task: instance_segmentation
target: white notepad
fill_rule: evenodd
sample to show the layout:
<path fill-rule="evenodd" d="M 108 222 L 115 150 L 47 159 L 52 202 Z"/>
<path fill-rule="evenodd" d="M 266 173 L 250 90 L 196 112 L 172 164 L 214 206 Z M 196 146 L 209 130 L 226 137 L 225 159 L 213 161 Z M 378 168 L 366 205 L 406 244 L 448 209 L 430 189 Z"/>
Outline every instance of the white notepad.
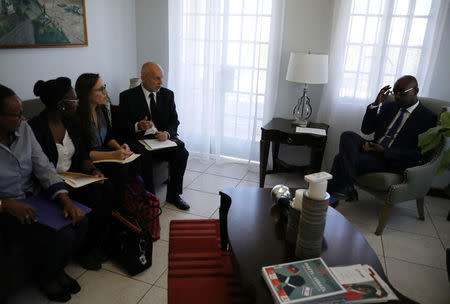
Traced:
<path fill-rule="evenodd" d="M 111 162 L 124 164 L 129 163 L 133 161 L 141 155 L 139 154 L 134 153 L 127 158 L 123 160 L 115 159 L 110 159 L 98 160 L 92 162 L 94 163 Z"/>
<path fill-rule="evenodd" d="M 170 140 L 162 141 L 157 140 L 159 139 L 142 139 L 144 140 L 140 140 L 141 144 L 145 146 L 146 149 L 151 151 L 156 150 L 168 148 L 172 147 L 176 147 L 177 145 L 174 141 Z"/>
<path fill-rule="evenodd" d="M 89 184 L 95 182 L 103 180 L 108 178 L 102 177 L 97 177 L 90 175 L 80 173 L 72 172 L 58 172 L 58 175 L 69 185 L 74 188 L 78 188 Z"/>
<path fill-rule="evenodd" d="M 324 129 L 314 128 L 296 127 L 296 133 L 300 133 L 311 134 L 315 135 L 326 136 L 326 132 Z"/>

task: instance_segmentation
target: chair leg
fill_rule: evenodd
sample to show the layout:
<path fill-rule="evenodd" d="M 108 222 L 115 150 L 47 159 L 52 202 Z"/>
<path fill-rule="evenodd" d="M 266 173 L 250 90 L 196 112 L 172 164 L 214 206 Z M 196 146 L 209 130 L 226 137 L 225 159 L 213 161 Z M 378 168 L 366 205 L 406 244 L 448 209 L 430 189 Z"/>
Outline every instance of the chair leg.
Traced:
<path fill-rule="evenodd" d="M 424 215 L 424 197 L 421 198 L 417 199 L 416 198 L 416 203 L 419 216 L 419 219 L 423 221 L 425 220 Z"/>
<path fill-rule="evenodd" d="M 391 204 L 385 204 L 382 210 L 379 220 L 378 226 L 375 233 L 377 235 L 381 235 L 387 223 L 388 218 L 389 218 L 392 206 Z"/>

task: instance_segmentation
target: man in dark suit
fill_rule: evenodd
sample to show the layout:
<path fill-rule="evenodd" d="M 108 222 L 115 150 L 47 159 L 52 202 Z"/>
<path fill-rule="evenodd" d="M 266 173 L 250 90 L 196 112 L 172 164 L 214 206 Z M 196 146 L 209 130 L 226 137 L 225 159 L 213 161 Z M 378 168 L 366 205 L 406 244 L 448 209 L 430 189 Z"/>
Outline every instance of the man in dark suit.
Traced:
<path fill-rule="evenodd" d="M 424 160 L 418 145 L 418 135 L 435 126 L 437 118 L 435 114 L 422 105 L 418 100 L 417 95 L 419 91 L 417 80 L 412 76 L 406 75 L 397 80 L 392 91 L 389 85 L 382 88 L 374 102 L 368 106 L 362 122 L 361 132 L 368 135 L 374 132 L 374 140 L 368 141 L 352 131 L 343 132 L 340 138 L 339 154 L 336 155 L 331 172 L 333 178 L 328 187 L 328 192 L 338 198 L 349 200 L 358 200 L 358 195 L 354 187 L 354 181 L 356 176 L 371 172 L 387 172 L 400 173 L 409 167 L 416 166 Z M 395 97 L 395 101 L 387 101 L 387 96 L 392 93 Z"/>
<path fill-rule="evenodd" d="M 151 62 L 147 62 L 142 66 L 141 75 L 142 84 L 134 88 L 126 90 L 120 94 L 120 129 L 125 140 L 127 140 L 134 151 L 142 155 L 143 175 L 145 181 L 150 191 L 154 191 L 152 171 L 152 157 L 163 159 L 169 161 L 169 180 L 167 188 L 167 192 L 166 201 L 173 204 L 179 209 L 186 210 L 191 207 L 180 197 L 183 187 L 183 178 L 187 163 L 189 153 L 185 148 L 183 142 L 177 138 L 178 135 L 177 130 L 179 123 L 174 100 L 174 95 L 172 91 L 162 87 L 162 82 L 164 74 L 162 69 L 158 64 Z M 148 129 L 156 131 L 151 136 L 161 141 L 172 140 L 177 143 L 177 147 L 163 149 L 151 152 L 146 150 L 137 140 L 142 139 Z"/>

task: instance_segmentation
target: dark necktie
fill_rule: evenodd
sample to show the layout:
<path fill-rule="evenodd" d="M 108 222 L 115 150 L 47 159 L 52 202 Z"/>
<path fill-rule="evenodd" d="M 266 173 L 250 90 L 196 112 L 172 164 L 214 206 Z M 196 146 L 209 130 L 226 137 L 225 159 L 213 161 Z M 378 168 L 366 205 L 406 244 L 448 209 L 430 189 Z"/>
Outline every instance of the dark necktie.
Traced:
<path fill-rule="evenodd" d="M 154 96 L 154 93 L 150 93 L 149 98 L 150 96 L 150 103 L 151 117 L 152 119 L 150 120 L 155 121 L 157 119 L 158 115 L 157 108 Z"/>
<path fill-rule="evenodd" d="M 400 114 L 388 132 L 385 137 L 380 144 L 382 146 L 385 148 L 387 148 L 390 143 L 395 135 L 402 121 L 403 117 L 406 112 L 406 109 L 400 108 Z"/>

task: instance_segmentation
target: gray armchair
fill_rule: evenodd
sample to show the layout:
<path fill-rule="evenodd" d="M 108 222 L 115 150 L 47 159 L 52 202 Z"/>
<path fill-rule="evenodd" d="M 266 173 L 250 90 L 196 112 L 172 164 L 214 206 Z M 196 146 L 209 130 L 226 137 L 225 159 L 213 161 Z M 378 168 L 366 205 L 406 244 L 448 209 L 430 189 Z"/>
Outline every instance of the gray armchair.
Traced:
<path fill-rule="evenodd" d="M 381 235 L 387 223 L 393 205 L 402 202 L 415 199 L 420 220 L 424 220 L 424 197 L 429 190 L 433 179 L 440 163 L 445 145 L 445 139 L 443 139 L 439 146 L 435 149 L 426 163 L 415 167 L 408 168 L 404 171 L 403 175 L 399 174 L 384 172 L 379 172 L 362 175 L 357 177 L 356 183 L 360 188 L 369 192 L 379 199 L 385 201 L 384 206 L 380 215 L 378 226 L 375 233 L 377 235 Z M 431 98 L 419 97 L 420 102 L 439 116 L 444 111 L 450 106 L 450 102 Z"/>

